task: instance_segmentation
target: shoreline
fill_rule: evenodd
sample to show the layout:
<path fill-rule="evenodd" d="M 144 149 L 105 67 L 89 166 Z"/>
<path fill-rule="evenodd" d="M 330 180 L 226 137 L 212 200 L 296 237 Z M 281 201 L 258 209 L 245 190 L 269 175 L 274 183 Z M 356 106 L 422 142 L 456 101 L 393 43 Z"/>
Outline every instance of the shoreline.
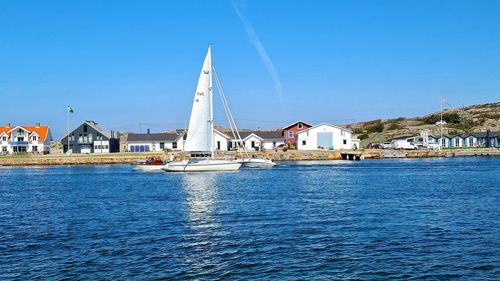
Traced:
<path fill-rule="evenodd" d="M 496 148 L 477 148 L 475 149 L 458 149 L 438 151 L 420 150 L 415 151 L 405 150 L 391 150 L 369 149 L 359 150 L 355 151 L 351 150 L 341 150 L 335 151 L 321 150 L 307 151 L 289 150 L 285 152 L 281 151 L 247 152 L 248 157 L 273 158 L 277 161 L 311 161 L 334 160 L 349 160 L 354 159 L 354 156 L 360 159 L 386 159 L 423 158 L 492 156 L 500 156 L 500 149 Z M 125 153 L 70 155 L 57 154 L 39 155 L 24 155 L 0 156 L 0 166 L 8 167 L 11 166 L 48 166 L 71 165 L 99 165 L 122 164 L 132 164 L 150 157 L 158 157 L 163 160 L 167 160 L 169 154 L 173 153 L 179 159 L 183 158 L 183 152 L 151 152 L 147 153 Z M 217 152 L 216 157 L 233 158 L 240 157 L 240 153 L 232 152 Z"/>

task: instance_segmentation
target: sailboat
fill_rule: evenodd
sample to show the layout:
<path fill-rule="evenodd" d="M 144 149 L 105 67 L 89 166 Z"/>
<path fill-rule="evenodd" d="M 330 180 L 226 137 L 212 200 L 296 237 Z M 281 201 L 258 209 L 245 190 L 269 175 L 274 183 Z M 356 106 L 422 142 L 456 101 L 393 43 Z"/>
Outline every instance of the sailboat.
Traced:
<path fill-rule="evenodd" d="M 187 160 L 169 162 L 162 169 L 169 172 L 193 172 L 216 171 L 231 171 L 238 170 L 243 164 L 235 160 L 215 159 L 214 133 L 213 102 L 213 92 L 212 85 L 213 75 L 212 70 L 211 46 L 209 45 L 207 54 L 203 63 L 194 97 L 191 115 L 188 127 L 187 136 L 185 144 L 185 151 L 189 152 L 191 157 Z"/>

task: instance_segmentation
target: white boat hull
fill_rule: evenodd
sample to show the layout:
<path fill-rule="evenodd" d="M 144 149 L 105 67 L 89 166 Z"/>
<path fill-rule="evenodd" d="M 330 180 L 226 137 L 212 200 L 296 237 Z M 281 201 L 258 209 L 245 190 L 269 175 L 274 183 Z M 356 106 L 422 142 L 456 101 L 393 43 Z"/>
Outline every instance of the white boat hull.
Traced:
<path fill-rule="evenodd" d="M 222 171 L 233 171 L 237 170 L 241 167 L 242 163 L 231 160 L 223 160 L 207 159 L 205 160 L 190 160 L 175 162 L 171 162 L 162 167 L 163 170 L 169 172 L 199 172 Z"/>
<path fill-rule="evenodd" d="M 270 160 L 265 159 L 261 159 L 249 158 L 250 159 L 245 159 L 241 160 L 242 165 L 243 167 L 254 168 L 268 168 L 276 166 L 276 163 Z"/>
<path fill-rule="evenodd" d="M 162 171 L 162 167 L 163 169 L 164 165 L 154 165 L 140 164 L 136 164 L 138 165 L 133 165 L 133 169 L 137 171 L 151 172 L 156 171 Z"/>

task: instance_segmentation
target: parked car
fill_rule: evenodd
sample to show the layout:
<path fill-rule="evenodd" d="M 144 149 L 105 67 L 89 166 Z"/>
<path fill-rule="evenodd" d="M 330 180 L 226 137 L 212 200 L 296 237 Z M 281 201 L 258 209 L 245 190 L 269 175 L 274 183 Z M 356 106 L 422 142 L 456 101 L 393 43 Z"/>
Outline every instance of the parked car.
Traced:
<path fill-rule="evenodd" d="M 383 149 L 391 149 L 393 147 L 391 142 L 385 142 L 381 143 Z"/>
<path fill-rule="evenodd" d="M 381 143 L 371 143 L 370 146 L 370 148 L 375 149 L 382 149 L 383 147 Z"/>

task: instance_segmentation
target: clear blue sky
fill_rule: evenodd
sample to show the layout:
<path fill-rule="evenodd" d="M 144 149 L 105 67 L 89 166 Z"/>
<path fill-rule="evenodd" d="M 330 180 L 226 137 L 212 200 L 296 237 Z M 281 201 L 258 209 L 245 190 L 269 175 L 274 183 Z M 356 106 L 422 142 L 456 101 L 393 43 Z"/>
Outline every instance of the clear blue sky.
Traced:
<path fill-rule="evenodd" d="M 95 120 L 105 127 L 116 130 L 139 131 L 140 126 L 158 131 L 183 127 L 189 116 L 196 83 L 208 43 L 214 43 L 213 57 L 238 125 L 245 128 L 276 128 L 300 119 L 316 123 L 324 121 L 340 124 L 370 119 L 417 115 L 439 110 L 439 97 L 443 94 L 453 106 L 500 101 L 500 1 L 395 1 L 0 1 L 0 123 L 32 124 L 38 121 L 51 126 L 55 138 L 60 138 L 66 130 L 66 105 L 71 105 L 76 112 L 71 116 L 73 126 L 84 120 Z M 216 121 L 225 126 L 225 117 L 216 98 Z"/>

